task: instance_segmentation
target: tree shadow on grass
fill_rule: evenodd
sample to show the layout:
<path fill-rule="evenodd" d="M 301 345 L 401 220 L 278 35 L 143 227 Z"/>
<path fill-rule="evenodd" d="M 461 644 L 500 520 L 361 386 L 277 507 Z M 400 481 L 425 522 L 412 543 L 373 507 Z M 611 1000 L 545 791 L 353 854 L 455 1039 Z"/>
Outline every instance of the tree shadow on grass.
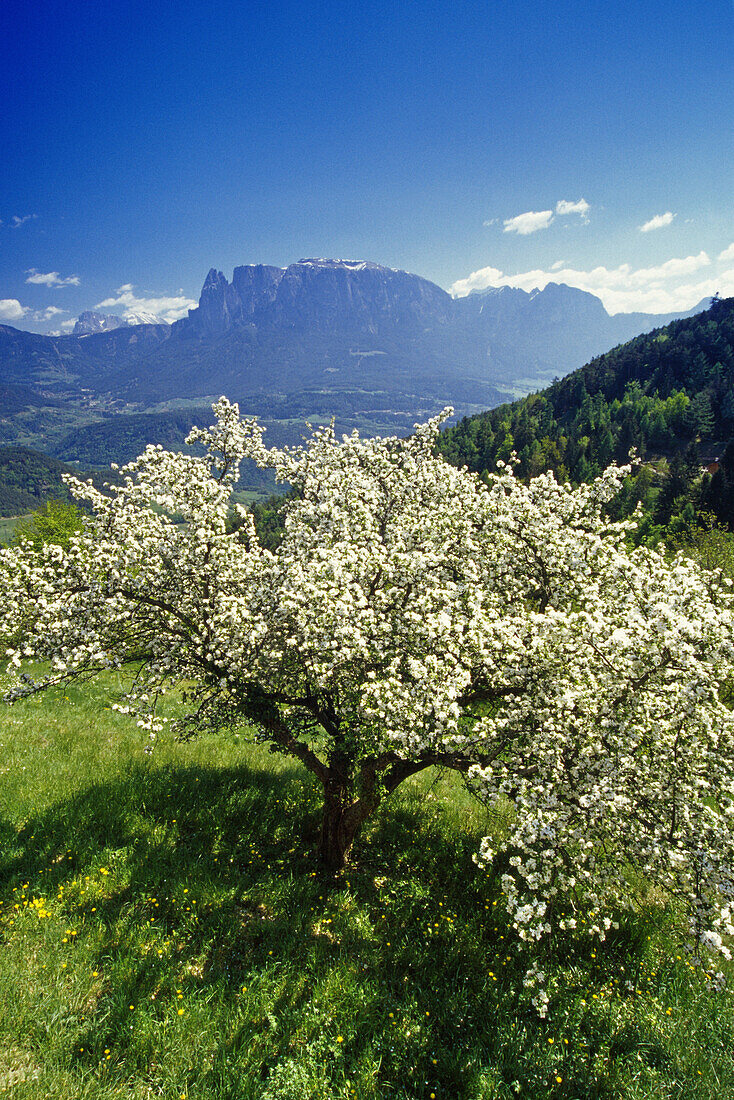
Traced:
<path fill-rule="evenodd" d="M 321 795 L 307 774 L 293 766 L 278 771 L 246 766 L 220 768 L 135 765 L 115 783 L 93 785 L 17 830 L 0 823 L 5 855 L 0 866 L 0 896 L 7 898 L 22 881 L 51 899 L 62 889 L 67 919 L 96 934 L 93 965 L 108 978 L 77 1044 L 88 1052 L 112 1044 L 144 1069 L 161 1053 L 131 1037 L 129 1007 L 141 1005 L 160 1023 L 175 1010 L 177 995 L 210 998 L 230 1021 L 207 1065 L 190 1071 L 205 1095 L 242 1097 L 244 1075 L 263 1081 L 282 1062 L 312 1063 L 313 1074 L 329 1072 L 336 1083 L 368 1062 L 379 1067 L 378 1096 L 423 1097 L 432 1081 L 443 1096 L 467 1097 L 487 1072 L 496 1077 L 498 1097 L 513 1080 L 530 1081 L 548 1025 L 523 1010 L 519 996 L 527 960 L 514 954 L 496 880 L 474 867 L 477 836 L 445 825 L 440 807 L 394 799 L 366 829 L 348 871 L 336 882 L 321 876 L 315 857 Z M 649 1048 L 651 1062 L 660 1063 L 664 1051 L 629 1019 L 615 1051 L 623 1058 Z M 345 989 L 342 1019 L 335 1020 L 319 1005 L 335 987 Z M 574 1095 L 611 1096 L 602 1088 L 584 1092 L 578 1079 Z M 258 990 L 256 1006 L 248 1002 L 242 988 Z M 94 889 L 80 890 L 88 875 Z"/>

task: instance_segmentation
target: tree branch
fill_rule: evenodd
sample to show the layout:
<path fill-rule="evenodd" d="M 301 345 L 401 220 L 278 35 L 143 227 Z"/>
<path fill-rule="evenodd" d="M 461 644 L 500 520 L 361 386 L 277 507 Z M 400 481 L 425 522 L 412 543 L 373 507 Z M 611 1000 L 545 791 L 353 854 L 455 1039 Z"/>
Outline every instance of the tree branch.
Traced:
<path fill-rule="evenodd" d="M 296 738 L 289 728 L 272 699 L 263 692 L 251 687 L 247 701 L 242 707 L 243 713 L 253 721 L 282 749 L 289 755 L 296 756 L 325 786 L 333 777 L 332 772 L 307 745 Z"/>

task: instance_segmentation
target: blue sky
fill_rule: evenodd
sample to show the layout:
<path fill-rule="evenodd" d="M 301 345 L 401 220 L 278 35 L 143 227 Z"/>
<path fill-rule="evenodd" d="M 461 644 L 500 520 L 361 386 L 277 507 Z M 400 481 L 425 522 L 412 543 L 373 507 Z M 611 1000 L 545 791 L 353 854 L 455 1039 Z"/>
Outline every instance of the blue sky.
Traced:
<path fill-rule="evenodd" d="M 729 0 L 698 4 L 659 0 L 559 2 L 345 2 L 126 0 L 104 5 L 88 0 L 4 0 L 0 7 L 0 321 L 36 331 L 64 331 L 82 309 L 147 310 L 173 320 L 197 298 L 208 268 L 262 262 L 284 266 L 305 255 L 365 259 L 416 272 L 457 293 L 502 282 L 531 288 L 555 278 L 599 293 L 609 310 L 662 311 L 690 306 L 715 290 L 734 295 L 734 4 Z"/>

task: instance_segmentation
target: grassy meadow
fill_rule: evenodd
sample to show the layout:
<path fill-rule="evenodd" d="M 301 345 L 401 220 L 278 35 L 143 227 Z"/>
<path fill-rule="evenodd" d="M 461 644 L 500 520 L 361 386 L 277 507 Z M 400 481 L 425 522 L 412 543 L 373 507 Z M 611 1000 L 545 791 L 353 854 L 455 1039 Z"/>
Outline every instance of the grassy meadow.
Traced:
<path fill-rule="evenodd" d="M 25 520 L 29 518 L 28 516 L 14 516 L 10 517 L 0 517 L 0 545 L 10 543 L 15 529 L 17 525 L 21 520 Z"/>
<path fill-rule="evenodd" d="M 734 1007 L 732 993 L 689 965 L 672 914 L 655 895 L 640 905 L 638 917 L 602 945 L 571 933 L 542 956 L 552 1000 L 545 1021 L 529 1007 L 521 982 L 531 956 L 517 954 L 501 908 L 498 884 L 471 861 L 480 836 L 500 826 L 451 778 L 428 772 L 394 795 L 358 841 L 351 870 L 337 882 L 322 879 L 313 856 L 319 823 L 319 792 L 301 767 L 226 733 L 189 743 L 160 742 L 151 757 L 135 724 L 110 709 L 118 682 L 108 680 L 25 701 L 0 712 L 0 1092 L 21 1100 L 127 1097 L 172 1100 L 312 1100 L 386 1098 L 477 1100 L 523 1097 L 584 1098 L 734 1098 Z"/>

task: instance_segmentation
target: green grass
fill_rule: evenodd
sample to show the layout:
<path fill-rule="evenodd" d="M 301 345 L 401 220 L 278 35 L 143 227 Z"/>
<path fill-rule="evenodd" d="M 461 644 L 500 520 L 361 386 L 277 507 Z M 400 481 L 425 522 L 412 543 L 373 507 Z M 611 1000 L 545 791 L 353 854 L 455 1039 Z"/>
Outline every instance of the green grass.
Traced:
<path fill-rule="evenodd" d="M 22 516 L 6 517 L 0 517 L 0 545 L 9 544 L 11 540 L 17 524 L 22 520 L 26 520 L 30 517 L 27 515 Z"/>
<path fill-rule="evenodd" d="M 521 986 L 529 956 L 517 957 L 502 914 L 497 884 L 471 862 L 479 838 L 492 824 L 455 783 L 433 773 L 394 796 L 360 839 L 350 871 L 336 884 L 321 878 L 313 856 L 319 821 L 319 793 L 301 768 L 225 734 L 187 744 L 161 743 L 150 758 L 135 724 L 110 710 L 112 681 L 31 700 L 0 713 L 0 1092 L 19 1100 L 129 1097 L 307 1100 L 386 1097 L 455 1100 L 526 1097 L 581 1098 L 734 1098 L 734 1021 L 731 996 L 691 969 L 674 936 L 669 912 L 651 903 L 603 946 L 570 936 L 542 960 L 552 994 L 550 1017 L 542 1021 L 527 1005 Z"/>

